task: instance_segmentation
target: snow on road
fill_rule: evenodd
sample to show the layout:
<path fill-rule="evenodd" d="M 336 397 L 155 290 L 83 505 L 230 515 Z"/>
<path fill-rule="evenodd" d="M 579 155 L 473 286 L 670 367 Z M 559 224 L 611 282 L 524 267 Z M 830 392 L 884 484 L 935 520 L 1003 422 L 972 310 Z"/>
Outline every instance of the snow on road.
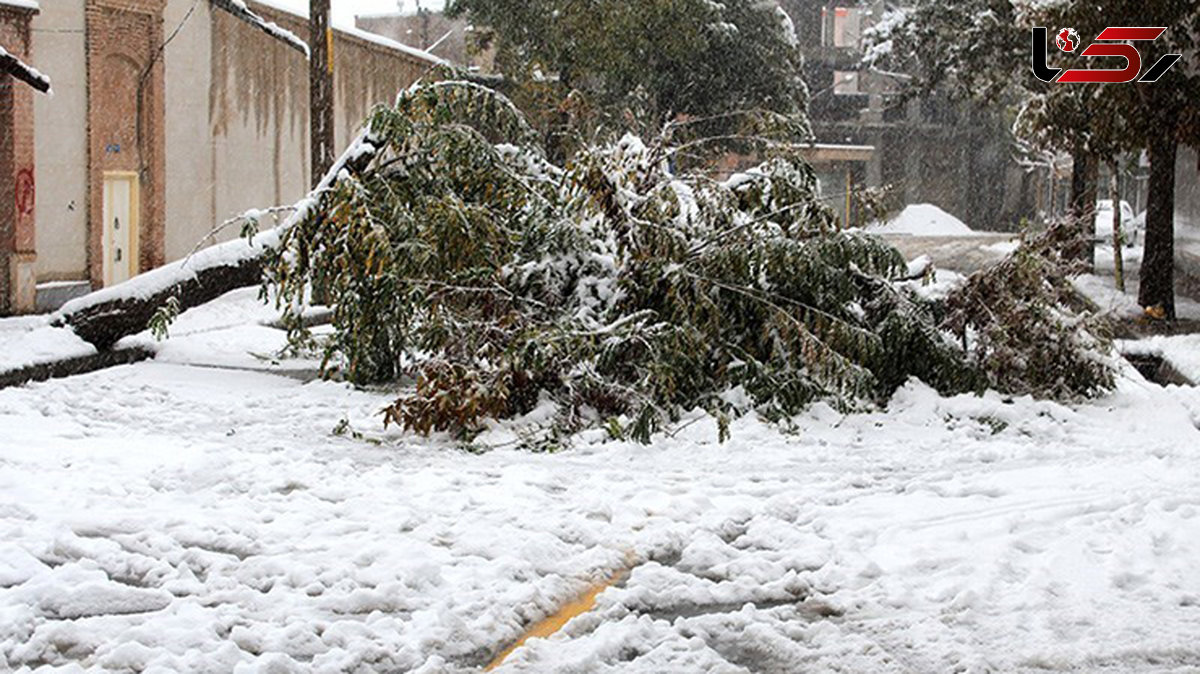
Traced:
<path fill-rule="evenodd" d="M 196 320 L 190 333 L 184 315 L 168 358 L 0 392 L 0 669 L 52 667 L 141 671 L 476 671 L 531 624 L 632 561 L 628 579 L 600 594 L 596 607 L 548 639 L 531 639 L 498 672 L 665 672 L 1194 671 L 1199 666 L 1200 560 L 1200 391 L 1190 387 L 1159 388 L 1129 377 L 1106 399 L 1078 407 L 989 395 L 941 398 L 916 381 L 899 391 L 886 411 L 845 416 L 819 405 L 785 431 L 748 418 L 733 423 L 733 440 L 719 445 L 714 424 L 702 419 L 646 447 L 586 434 L 564 453 L 535 454 L 503 448 L 479 455 L 455 450 L 448 442 L 382 430 L 377 414 L 388 394 L 249 371 L 216 351 L 277 348 L 282 333 Z"/>

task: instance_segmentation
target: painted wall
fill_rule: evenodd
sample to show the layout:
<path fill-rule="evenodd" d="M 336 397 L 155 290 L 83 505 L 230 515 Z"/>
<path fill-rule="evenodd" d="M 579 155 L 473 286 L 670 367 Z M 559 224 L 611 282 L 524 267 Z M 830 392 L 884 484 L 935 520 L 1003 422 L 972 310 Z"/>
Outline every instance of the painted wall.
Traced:
<path fill-rule="evenodd" d="M 87 96 L 84 21 L 84 0 L 54 0 L 40 3 L 40 12 L 32 21 L 32 63 L 51 78 L 54 95 L 34 97 L 35 148 L 37 252 L 36 271 L 39 280 L 81 279 L 86 276 L 87 195 Z"/>
<path fill-rule="evenodd" d="M 165 259 L 177 259 L 188 240 L 187 250 L 211 227 L 212 201 L 214 190 L 212 167 L 214 141 L 210 132 L 208 99 L 211 82 L 210 57 L 211 10 L 209 1 L 196 3 L 191 0 L 168 0 L 164 12 L 164 32 L 168 36 L 179 29 L 164 51 L 166 172 L 165 191 Z"/>

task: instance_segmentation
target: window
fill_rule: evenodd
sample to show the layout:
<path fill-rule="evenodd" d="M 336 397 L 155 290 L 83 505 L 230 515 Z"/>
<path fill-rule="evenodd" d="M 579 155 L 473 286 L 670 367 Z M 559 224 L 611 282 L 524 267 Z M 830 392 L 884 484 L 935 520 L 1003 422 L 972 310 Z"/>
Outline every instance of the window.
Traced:
<path fill-rule="evenodd" d="M 845 7 L 836 7 L 831 9 L 825 6 L 822 10 L 823 45 L 828 46 L 856 49 L 860 47 L 861 33 L 861 10 L 857 8 Z"/>
<path fill-rule="evenodd" d="M 859 86 L 859 73 L 852 71 L 834 71 L 833 75 L 834 79 L 833 84 L 833 94 L 840 95 L 856 94 L 860 93 Z"/>

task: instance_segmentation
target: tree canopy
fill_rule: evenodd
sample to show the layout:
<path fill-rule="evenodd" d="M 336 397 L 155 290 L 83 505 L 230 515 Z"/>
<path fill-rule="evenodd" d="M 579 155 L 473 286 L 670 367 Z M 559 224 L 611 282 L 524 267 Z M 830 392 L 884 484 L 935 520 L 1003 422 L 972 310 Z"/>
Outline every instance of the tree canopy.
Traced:
<path fill-rule="evenodd" d="M 759 109 L 801 120 L 806 109 L 807 91 L 801 76 L 801 57 L 790 18 L 774 4 L 751 0 L 640 0 L 636 2 L 596 2 L 592 0 L 451 0 L 448 13 L 467 16 L 494 36 L 498 67 L 519 91 L 509 91 L 538 126 L 554 124 L 555 116 L 570 116 L 574 128 L 589 131 L 599 128 L 656 132 L 668 121 L 683 118 L 711 119 L 704 132 L 737 128 L 746 118 L 723 116 L 730 112 Z M 798 127 L 794 131 L 805 134 L 807 127 Z"/>
<path fill-rule="evenodd" d="M 1177 144 L 1200 145 L 1200 59 L 1196 47 L 1200 29 L 1200 5 L 1192 0 L 1066 0 L 1048 2 L 1025 0 L 964 0 L 952 3 L 918 0 L 910 8 L 892 11 L 869 37 L 868 59 L 884 67 L 904 70 L 912 75 L 911 93 L 940 86 L 960 96 L 1013 106 L 1018 111 L 1016 131 L 1037 146 L 1072 152 L 1075 162 L 1071 197 L 1081 226 L 1090 237 L 1091 219 L 1088 215 L 1094 195 L 1095 159 L 1111 159 L 1120 153 L 1148 151 L 1151 167 L 1146 226 L 1147 233 L 1138 302 L 1166 317 L 1173 317 L 1173 178 Z M 1182 54 L 1182 59 L 1156 82 L 1111 84 L 1042 82 L 1031 73 L 1030 36 L 1032 26 L 1047 26 L 1050 39 L 1059 28 L 1073 27 L 1086 46 L 1108 26 L 1165 26 L 1167 31 L 1155 41 L 1136 41 L 1144 73 L 1166 53 Z M 1050 67 L 1068 68 L 1119 69 L 1123 64 L 1119 57 L 1083 57 L 1050 47 Z"/>

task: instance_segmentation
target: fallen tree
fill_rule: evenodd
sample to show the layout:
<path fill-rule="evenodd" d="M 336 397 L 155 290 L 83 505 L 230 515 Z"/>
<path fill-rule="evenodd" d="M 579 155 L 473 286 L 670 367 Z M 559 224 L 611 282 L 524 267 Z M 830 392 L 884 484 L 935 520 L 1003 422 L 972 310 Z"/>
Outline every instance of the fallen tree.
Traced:
<path fill-rule="evenodd" d="M 924 298 L 901 282 L 909 274 L 902 256 L 882 239 L 837 229 L 835 216 L 817 199 L 814 172 L 786 142 L 764 144 L 762 165 L 719 182 L 701 172 L 680 172 L 668 134 L 647 144 L 632 135 L 583 149 L 561 167 L 549 161 L 522 115 L 502 96 L 475 84 L 444 82 L 408 91 L 394 107 L 375 111 L 369 126 L 380 142 L 371 165 L 335 185 L 315 210 L 287 229 L 266 262 L 266 277 L 297 347 L 315 343 L 300 321 L 312 287 L 322 287 L 333 309 L 333 332 L 322 339 L 326 370 L 357 383 L 406 382 L 384 420 L 421 432 L 446 431 L 468 440 L 491 419 L 524 415 L 544 406 L 552 425 L 536 443 L 547 446 L 583 427 L 600 424 L 613 434 L 647 442 L 655 431 L 693 408 L 707 410 L 724 430 L 730 417 L 752 411 L 773 419 L 785 419 L 820 399 L 846 411 L 879 404 L 910 377 L 918 377 L 946 394 L 995 386 L 1015 392 L 1066 398 L 1093 394 L 1111 384 L 1104 365 L 1063 377 L 1103 341 L 1066 339 L 1065 334 L 1087 326 L 1069 318 L 1076 310 L 1061 301 L 1061 286 L 1037 282 L 1037 274 L 1058 263 L 1049 245 L 1027 249 L 1001 274 L 974 279 L 962 300 L 942 304 Z M 1003 329 L 1057 339 L 1044 359 L 1033 341 L 1010 337 Z M 1029 325 L 1004 326 L 991 293 L 1006 293 L 1004 309 Z"/>
<path fill-rule="evenodd" d="M 545 433 L 525 443 L 550 446 L 582 427 L 601 424 L 612 434 L 647 442 L 655 431 L 694 408 L 709 411 L 725 434 L 731 417 L 749 412 L 784 420 L 818 399 L 848 411 L 877 405 L 912 376 L 948 393 L 994 388 L 1009 392 L 1066 399 L 1098 394 L 1113 384 L 1108 341 L 1070 296 L 1061 227 L 1025 245 L 1004 264 L 973 277 L 944 302 L 915 293 L 903 257 L 882 239 L 837 229 L 835 215 L 817 198 L 815 175 L 790 142 L 763 143 L 763 164 L 723 181 L 677 168 L 675 154 L 699 141 L 672 146 L 669 132 L 648 144 L 633 136 L 588 147 L 561 167 L 549 161 L 521 113 L 502 95 L 470 82 L 439 82 L 410 88 L 391 107 L 376 109 L 361 137 L 279 227 L 229 242 L 65 305 L 59 320 L 97 346 L 110 346 L 125 334 L 164 327 L 173 314 L 260 279 L 276 303 L 293 346 L 324 348 L 324 372 L 358 383 L 399 382 L 399 397 L 384 411 L 385 420 L 419 432 L 446 431 L 468 440 L 491 419 L 522 415 L 547 406 Z M 332 332 L 316 340 L 305 320 L 315 287 L 332 310 Z"/>

